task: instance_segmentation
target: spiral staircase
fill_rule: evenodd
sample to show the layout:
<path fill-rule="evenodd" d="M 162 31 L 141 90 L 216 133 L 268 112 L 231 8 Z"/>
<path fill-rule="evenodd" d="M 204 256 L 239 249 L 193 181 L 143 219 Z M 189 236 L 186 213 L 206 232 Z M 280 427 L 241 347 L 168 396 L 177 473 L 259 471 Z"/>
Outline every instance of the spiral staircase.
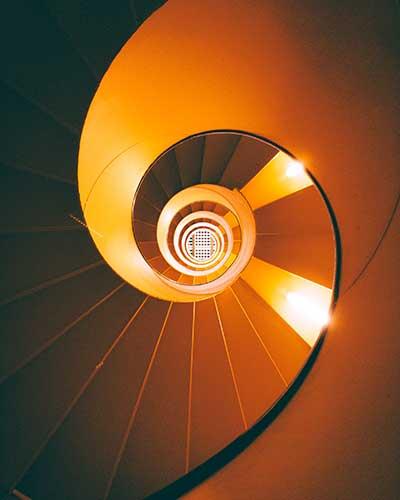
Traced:
<path fill-rule="evenodd" d="M 142 91 L 157 103 L 150 86 L 121 82 L 121 72 L 146 42 L 146 19 L 152 12 L 157 24 L 164 10 L 160 1 L 73 2 L 44 0 L 36 3 L 17 1 L 7 7 L 1 30 L 6 50 L 0 83 L 1 99 L 7 122 L 0 160 L 2 221 L 0 226 L 2 273 L 0 288 L 1 369 L 0 376 L 0 499 L 140 499 L 148 496 L 176 498 L 171 486 L 214 471 L 226 452 L 258 426 L 262 427 L 309 369 L 324 338 L 338 296 L 341 250 L 337 222 L 328 198 L 306 164 L 299 161 L 279 143 L 244 129 L 194 126 L 186 135 L 173 128 L 153 146 L 145 134 L 124 133 L 128 92 Z"/>

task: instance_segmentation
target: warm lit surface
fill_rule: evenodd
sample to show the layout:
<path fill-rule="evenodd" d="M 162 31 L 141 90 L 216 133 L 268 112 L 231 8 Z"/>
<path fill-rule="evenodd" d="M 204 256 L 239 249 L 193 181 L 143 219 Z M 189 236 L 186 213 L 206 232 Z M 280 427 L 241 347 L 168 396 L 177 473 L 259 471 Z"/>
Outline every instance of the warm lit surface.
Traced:
<path fill-rule="evenodd" d="M 112 168 L 106 170 L 96 183 L 84 208 L 85 218 L 89 227 L 95 229 L 97 233 L 91 233 L 94 241 L 105 259 L 112 268 L 127 281 L 131 283 L 141 283 L 141 290 L 151 291 L 154 296 L 161 297 L 171 295 L 171 289 L 160 277 L 155 274 L 140 252 L 132 233 L 131 226 L 132 222 L 131 209 L 136 187 L 140 181 L 140 170 L 136 170 L 131 167 L 137 160 L 136 153 L 132 150 L 114 163 Z M 177 300 L 192 301 L 195 296 L 188 293 L 181 293 L 176 290 L 173 295 Z M 114 196 L 117 191 L 118 196 Z"/>
<path fill-rule="evenodd" d="M 322 329 L 328 323 L 328 314 L 332 296 L 332 290 L 325 287 L 253 257 L 242 274 L 242 278 L 311 346 L 314 345 Z"/>
<path fill-rule="evenodd" d="M 262 170 L 241 189 L 242 194 L 245 196 L 253 210 L 255 210 L 276 200 L 312 185 L 312 181 L 299 163 L 294 161 L 291 157 L 280 151 Z"/>

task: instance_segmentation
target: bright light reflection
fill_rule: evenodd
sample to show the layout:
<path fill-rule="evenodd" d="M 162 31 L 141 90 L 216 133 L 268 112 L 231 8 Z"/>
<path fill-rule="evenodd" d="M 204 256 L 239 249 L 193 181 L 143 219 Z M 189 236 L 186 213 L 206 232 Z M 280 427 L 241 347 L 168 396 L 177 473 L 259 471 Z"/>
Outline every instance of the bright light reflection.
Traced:
<path fill-rule="evenodd" d="M 329 323 L 330 317 L 327 311 L 321 308 L 316 304 L 303 295 L 299 293 L 295 292 L 289 292 L 285 295 L 288 301 L 298 313 L 308 316 L 309 318 L 318 323 L 321 327 L 325 326 Z"/>
<path fill-rule="evenodd" d="M 285 173 L 287 177 L 291 177 L 289 178 L 295 177 L 303 173 L 304 173 L 304 168 L 302 164 L 299 162 L 294 160 L 292 161 L 291 161 L 287 168 Z"/>
<path fill-rule="evenodd" d="M 254 257 L 253 256 L 248 265 L 242 273 L 241 277 L 249 284 L 262 299 L 274 309 L 309 346 L 314 346 L 318 338 L 322 328 L 326 323 L 332 297 L 332 290 L 319 284 Z"/>

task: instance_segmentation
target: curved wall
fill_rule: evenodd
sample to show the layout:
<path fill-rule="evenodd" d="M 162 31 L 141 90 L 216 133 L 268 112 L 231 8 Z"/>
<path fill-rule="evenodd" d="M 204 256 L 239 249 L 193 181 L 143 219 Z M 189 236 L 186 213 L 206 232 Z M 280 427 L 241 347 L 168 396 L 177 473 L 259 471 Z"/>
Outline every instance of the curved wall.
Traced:
<path fill-rule="evenodd" d="M 207 63 L 202 58 L 200 49 L 196 54 L 205 67 L 222 67 L 232 85 L 222 98 L 226 107 L 230 98 L 241 102 L 243 124 L 291 148 L 309 167 L 326 191 L 338 218 L 343 247 L 343 269 L 341 290 L 337 307 L 323 347 L 313 368 L 300 390 L 281 414 L 254 443 L 229 464 L 186 496 L 190 499 L 327 499 L 396 499 L 400 488 L 398 479 L 399 375 L 398 362 L 400 351 L 398 331 L 399 263 L 399 214 L 395 213 L 399 187 L 398 94 L 398 73 L 395 62 L 398 57 L 398 14 L 394 2 L 354 3 L 307 2 L 219 2 L 217 9 L 207 2 L 184 8 L 181 2 L 169 2 L 165 9 L 175 20 L 174 9 L 185 9 L 187 31 L 214 44 L 215 50 L 207 52 Z M 209 15 L 206 36 L 198 17 Z M 236 74 L 233 61 L 243 60 L 243 69 Z"/>

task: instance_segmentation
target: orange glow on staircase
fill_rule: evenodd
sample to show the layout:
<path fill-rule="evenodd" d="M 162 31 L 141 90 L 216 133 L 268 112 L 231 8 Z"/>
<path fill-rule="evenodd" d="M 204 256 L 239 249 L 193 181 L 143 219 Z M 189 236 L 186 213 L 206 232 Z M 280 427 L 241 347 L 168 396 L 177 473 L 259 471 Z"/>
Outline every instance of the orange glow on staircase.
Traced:
<path fill-rule="evenodd" d="M 270 162 L 241 189 L 242 193 L 248 201 L 252 209 L 254 210 L 309 186 L 312 185 L 312 180 L 297 161 L 293 160 L 290 156 L 283 152 L 279 152 Z"/>
<path fill-rule="evenodd" d="M 312 347 L 315 343 L 322 329 L 327 324 L 332 295 L 332 290 L 273 265 L 254 257 L 253 257 L 241 276 L 294 330 Z"/>

